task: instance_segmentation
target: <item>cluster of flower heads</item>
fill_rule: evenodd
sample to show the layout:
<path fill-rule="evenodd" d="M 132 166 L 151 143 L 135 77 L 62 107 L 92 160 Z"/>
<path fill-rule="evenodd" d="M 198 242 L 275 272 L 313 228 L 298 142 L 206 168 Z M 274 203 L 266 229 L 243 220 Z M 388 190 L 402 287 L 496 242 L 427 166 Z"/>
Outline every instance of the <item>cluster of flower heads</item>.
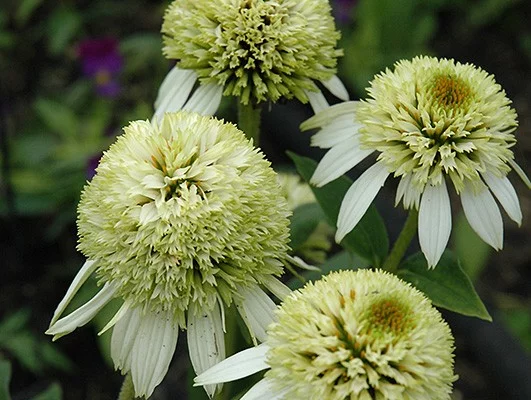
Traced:
<path fill-rule="evenodd" d="M 520 170 L 514 162 L 511 148 L 516 142 L 513 132 L 517 126 L 516 113 L 501 87 L 495 81 L 493 76 L 472 65 L 430 57 L 417 57 L 412 60 L 397 62 L 393 71 L 387 70 L 374 78 L 368 90 L 369 97 L 364 101 L 347 102 L 326 109 L 302 124 L 302 129 L 322 128 L 312 139 L 312 145 L 330 149 L 320 162 L 311 181 L 318 186 L 322 186 L 340 176 L 373 153 L 377 154 L 376 163 L 364 172 L 354 183 L 344 197 L 339 214 L 336 238 L 338 242 L 355 227 L 390 174 L 400 178 L 396 196 L 396 203 L 402 202 L 406 209 L 419 209 L 419 241 L 430 267 L 436 266 L 447 244 L 451 230 L 451 208 L 446 182 L 450 181 L 460 196 L 464 212 L 471 226 L 484 241 L 496 249 L 501 249 L 503 244 L 503 226 L 501 214 L 492 193 L 496 197 L 511 219 L 520 224 L 522 216 L 516 192 L 506 176 L 511 169 Z"/>
<path fill-rule="evenodd" d="M 212 114 L 217 110 L 222 96 L 236 96 L 242 104 L 256 104 L 267 101 L 275 102 L 282 98 L 288 99 L 295 98 L 304 103 L 310 101 L 315 110 L 326 107 L 327 103 L 315 82 L 319 82 L 341 99 L 348 100 L 348 93 L 335 74 L 337 59 L 343 52 L 335 47 L 341 34 L 336 30 L 328 0 L 281 0 L 275 1 L 257 0 L 179 0 L 173 2 L 166 11 L 162 31 L 165 45 L 163 51 L 168 58 L 177 60 L 177 65 L 169 74 L 161 86 L 156 104 L 156 116 L 182 108 L 193 110 L 205 114 Z M 188 98 L 197 80 L 201 86 Z"/>
<path fill-rule="evenodd" d="M 358 270 L 333 273 L 294 292 L 283 301 L 276 311 L 277 320 L 269 326 L 267 340 L 261 345 L 228 358 L 197 377 L 194 382 L 200 385 L 231 381 L 268 368 L 264 376 L 241 400 L 266 399 L 277 399 L 341 400 L 346 399 L 429 399 L 438 400 L 449 399 L 453 382 L 457 378 L 453 372 L 453 359 L 454 341 L 450 329 L 439 313 L 424 295 L 392 274 L 377 270 Z"/>
<path fill-rule="evenodd" d="M 243 105 L 294 98 L 311 105 L 318 114 L 303 124 L 302 129 L 322 128 L 312 139 L 312 144 L 329 150 L 316 169 L 311 182 L 320 187 L 339 177 L 375 151 L 378 159 L 348 190 L 339 213 L 336 240 L 340 241 L 357 224 L 390 174 L 400 178 L 395 202 L 419 210 L 419 240 L 430 267 L 437 265 L 451 232 L 451 213 L 446 181 L 452 182 L 472 228 L 496 250 L 503 246 L 503 224 L 493 193 L 512 220 L 520 224 L 522 217 L 515 190 L 506 177 L 511 168 L 519 171 L 510 148 L 515 144 L 516 114 L 500 86 L 483 70 L 449 60 L 421 57 L 396 63 L 394 70 L 386 70 L 372 80 L 368 99 L 329 107 L 316 82 L 344 101 L 349 95 L 335 74 L 337 58 L 343 53 L 335 47 L 339 38 L 327 0 L 176 0 L 168 7 L 163 22 L 164 54 L 177 62 L 160 87 L 153 121 L 133 121 L 104 155 L 92 181 L 84 188 L 79 206 L 79 250 L 88 258 L 55 311 L 47 333 L 58 338 L 87 323 L 112 299 L 119 298 L 123 304 L 103 330 L 112 329 L 111 354 L 116 368 L 131 375 L 135 396 L 149 397 L 167 372 L 181 329 L 186 329 L 191 362 L 198 376 L 195 381 L 212 397 L 223 383 L 267 369 L 265 376 L 241 399 L 449 399 L 453 381 L 453 339 L 450 329 L 424 295 L 392 274 L 369 270 L 336 272 L 293 293 L 278 280 L 285 264 L 296 259 L 288 255 L 290 209 L 314 200 L 310 190 L 290 177 L 277 177 L 263 156 L 234 125 L 201 115 L 215 113 L 223 96 L 236 96 Z M 225 360 L 224 308 L 234 302 L 256 345 Z M 102 288 L 90 301 L 64 317 L 60 317 L 83 284 L 93 274 Z M 320 256 L 330 247 L 325 232 L 316 232 L 315 239 L 307 250 Z M 265 290 L 284 300 L 278 308 Z"/>
<path fill-rule="evenodd" d="M 116 367 L 131 373 L 137 394 L 149 396 L 166 372 L 176 344 L 179 328 L 187 328 L 191 359 L 198 373 L 224 357 L 223 308 L 234 301 L 253 338 L 265 339 L 265 328 L 272 318 L 273 302 L 260 287 L 265 287 L 281 297 L 288 291 L 275 277 L 282 273 L 289 249 L 289 211 L 275 174 L 261 154 L 234 125 L 196 114 L 180 112 L 165 114 L 160 122 L 134 121 L 103 156 L 94 179 L 84 188 L 79 206 L 79 249 L 88 259 L 57 309 L 47 333 L 58 338 L 85 324 L 113 298 L 123 299 L 123 305 L 105 329 L 114 326 L 111 351 Z M 93 272 L 103 287 L 93 299 L 64 318 L 58 319 L 78 289 Z"/>

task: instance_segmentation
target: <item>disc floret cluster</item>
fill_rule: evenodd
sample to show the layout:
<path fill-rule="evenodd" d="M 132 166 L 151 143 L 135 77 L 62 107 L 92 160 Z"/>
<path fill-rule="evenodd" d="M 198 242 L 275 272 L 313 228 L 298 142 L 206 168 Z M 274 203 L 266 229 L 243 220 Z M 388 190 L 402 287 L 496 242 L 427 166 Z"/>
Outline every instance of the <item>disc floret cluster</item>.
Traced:
<path fill-rule="evenodd" d="M 195 71 L 202 85 L 215 84 L 224 87 L 224 95 L 238 96 L 243 104 L 271 101 L 275 102 L 282 97 L 289 99 L 294 97 L 305 103 L 309 100 L 305 91 L 318 91 L 314 81 L 327 81 L 335 76 L 337 59 L 343 52 L 335 48 L 340 35 L 336 29 L 328 0 L 301 1 L 281 0 L 277 1 L 257 0 L 179 0 L 172 3 L 165 13 L 162 31 L 165 45 L 163 51 L 167 58 L 178 60 L 177 67 Z"/>

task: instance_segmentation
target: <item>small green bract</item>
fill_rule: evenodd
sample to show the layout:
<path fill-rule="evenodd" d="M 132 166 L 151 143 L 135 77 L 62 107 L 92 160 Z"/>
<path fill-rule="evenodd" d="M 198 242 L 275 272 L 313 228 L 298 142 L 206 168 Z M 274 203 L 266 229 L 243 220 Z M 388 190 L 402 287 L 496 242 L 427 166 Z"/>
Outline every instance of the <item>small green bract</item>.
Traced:
<path fill-rule="evenodd" d="M 337 59 L 343 52 L 335 48 L 340 35 L 336 29 L 328 0 L 177 0 L 170 5 L 165 14 L 162 29 L 165 44 L 163 51 L 166 57 L 177 60 L 177 67 L 185 69 L 192 69 L 197 73 L 202 84 L 214 83 L 225 87 L 224 95 L 238 96 L 243 104 L 271 101 L 275 102 L 282 97 L 289 99 L 294 97 L 304 103 L 309 100 L 304 90 L 317 91 L 314 80 L 325 81 L 335 76 Z"/>
<path fill-rule="evenodd" d="M 132 122 L 102 158 L 95 177 L 84 189 L 79 206 L 79 250 L 98 265 L 97 273 L 100 283 L 111 282 L 119 286 L 116 295 L 133 305 L 142 305 L 155 312 L 173 310 L 181 327 L 185 327 L 185 312 L 192 304 L 208 311 L 221 297 L 227 305 L 237 295 L 234 285 L 260 284 L 262 278 L 283 273 L 282 261 L 289 249 L 288 208 L 270 164 L 234 125 L 219 120 L 185 112 L 165 114 L 160 124 L 143 121 Z"/>

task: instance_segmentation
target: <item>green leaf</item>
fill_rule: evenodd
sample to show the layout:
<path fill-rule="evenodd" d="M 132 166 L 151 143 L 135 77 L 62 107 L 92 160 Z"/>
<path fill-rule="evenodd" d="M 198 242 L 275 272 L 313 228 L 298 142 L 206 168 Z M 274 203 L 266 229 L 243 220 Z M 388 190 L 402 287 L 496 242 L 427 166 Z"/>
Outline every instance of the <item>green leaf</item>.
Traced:
<path fill-rule="evenodd" d="M 492 248 L 479 237 L 476 232 L 472 229 L 463 213 L 460 213 L 453 224 L 452 237 L 453 248 L 457 257 L 460 261 L 463 268 L 472 281 L 475 281 L 486 265 L 489 257 L 492 252 Z"/>
<path fill-rule="evenodd" d="M 9 361 L 4 359 L 0 358 L 0 400 L 10 400 L 11 398 L 9 391 L 9 385 L 11 377 L 11 365 Z"/>
<path fill-rule="evenodd" d="M 459 261 L 451 252 L 447 250 L 443 254 L 440 261 L 434 269 L 428 269 L 427 263 L 422 253 L 416 253 L 404 261 L 397 271 L 397 275 L 404 280 L 410 283 L 428 296 L 435 305 L 463 315 L 477 317 L 484 320 L 492 321 L 491 317 L 475 290 L 470 280 L 462 268 Z"/>
<path fill-rule="evenodd" d="M 295 209 L 291 218 L 290 232 L 291 236 L 291 240 L 290 245 L 293 251 L 295 251 L 306 242 L 306 241 L 315 230 L 320 221 L 324 220 L 325 216 L 320 206 L 316 203 L 308 203 L 300 206 Z"/>
<path fill-rule="evenodd" d="M 19 26 L 22 26 L 26 24 L 28 20 L 37 8 L 44 0 L 22 0 L 20 3 L 16 13 L 15 19 Z"/>
<path fill-rule="evenodd" d="M 57 56 L 63 52 L 81 28 L 82 22 L 81 15 L 74 10 L 66 7 L 62 7 L 55 10 L 48 20 L 48 42 L 50 53 Z"/>
<path fill-rule="evenodd" d="M 371 205 L 363 217 L 353 230 L 342 240 L 341 245 L 348 250 L 355 253 L 363 258 L 376 267 L 380 266 L 387 255 L 389 248 L 389 242 L 387 232 L 382 218 L 374 206 Z M 352 180 L 344 175 L 321 188 L 310 186 L 313 192 L 324 213 L 332 226 L 336 226 L 337 218 L 342 200 L 345 194 L 352 184 Z M 317 163 L 312 159 L 288 152 L 289 157 L 293 160 L 300 175 L 308 182 L 317 166 Z"/>
<path fill-rule="evenodd" d="M 58 383 L 51 383 L 46 390 L 33 397 L 31 400 L 62 400 L 62 390 Z"/>
<path fill-rule="evenodd" d="M 78 119 L 69 107 L 52 100 L 43 98 L 40 98 L 35 101 L 34 108 L 38 115 L 49 130 L 59 135 L 65 139 L 74 139 L 77 133 L 78 133 L 79 123 Z"/>

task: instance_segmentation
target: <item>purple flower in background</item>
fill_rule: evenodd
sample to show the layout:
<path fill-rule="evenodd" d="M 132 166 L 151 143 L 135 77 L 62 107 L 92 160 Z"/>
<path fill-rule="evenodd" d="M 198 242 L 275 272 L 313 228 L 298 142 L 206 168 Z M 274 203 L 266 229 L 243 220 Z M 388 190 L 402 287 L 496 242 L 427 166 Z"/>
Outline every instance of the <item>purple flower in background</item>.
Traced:
<path fill-rule="evenodd" d="M 352 9 L 356 4 L 358 0 L 333 0 L 332 3 L 333 13 L 336 19 L 339 23 L 346 24 L 352 22 Z"/>
<path fill-rule="evenodd" d="M 123 65 L 123 60 L 118 51 L 118 41 L 113 38 L 98 38 L 96 39 L 87 39 L 80 42 L 78 46 L 78 54 L 81 59 L 83 74 L 93 79 L 96 85 L 96 90 L 99 95 L 106 97 L 115 97 L 120 92 L 120 86 L 117 80 L 117 76 L 121 70 Z"/>

